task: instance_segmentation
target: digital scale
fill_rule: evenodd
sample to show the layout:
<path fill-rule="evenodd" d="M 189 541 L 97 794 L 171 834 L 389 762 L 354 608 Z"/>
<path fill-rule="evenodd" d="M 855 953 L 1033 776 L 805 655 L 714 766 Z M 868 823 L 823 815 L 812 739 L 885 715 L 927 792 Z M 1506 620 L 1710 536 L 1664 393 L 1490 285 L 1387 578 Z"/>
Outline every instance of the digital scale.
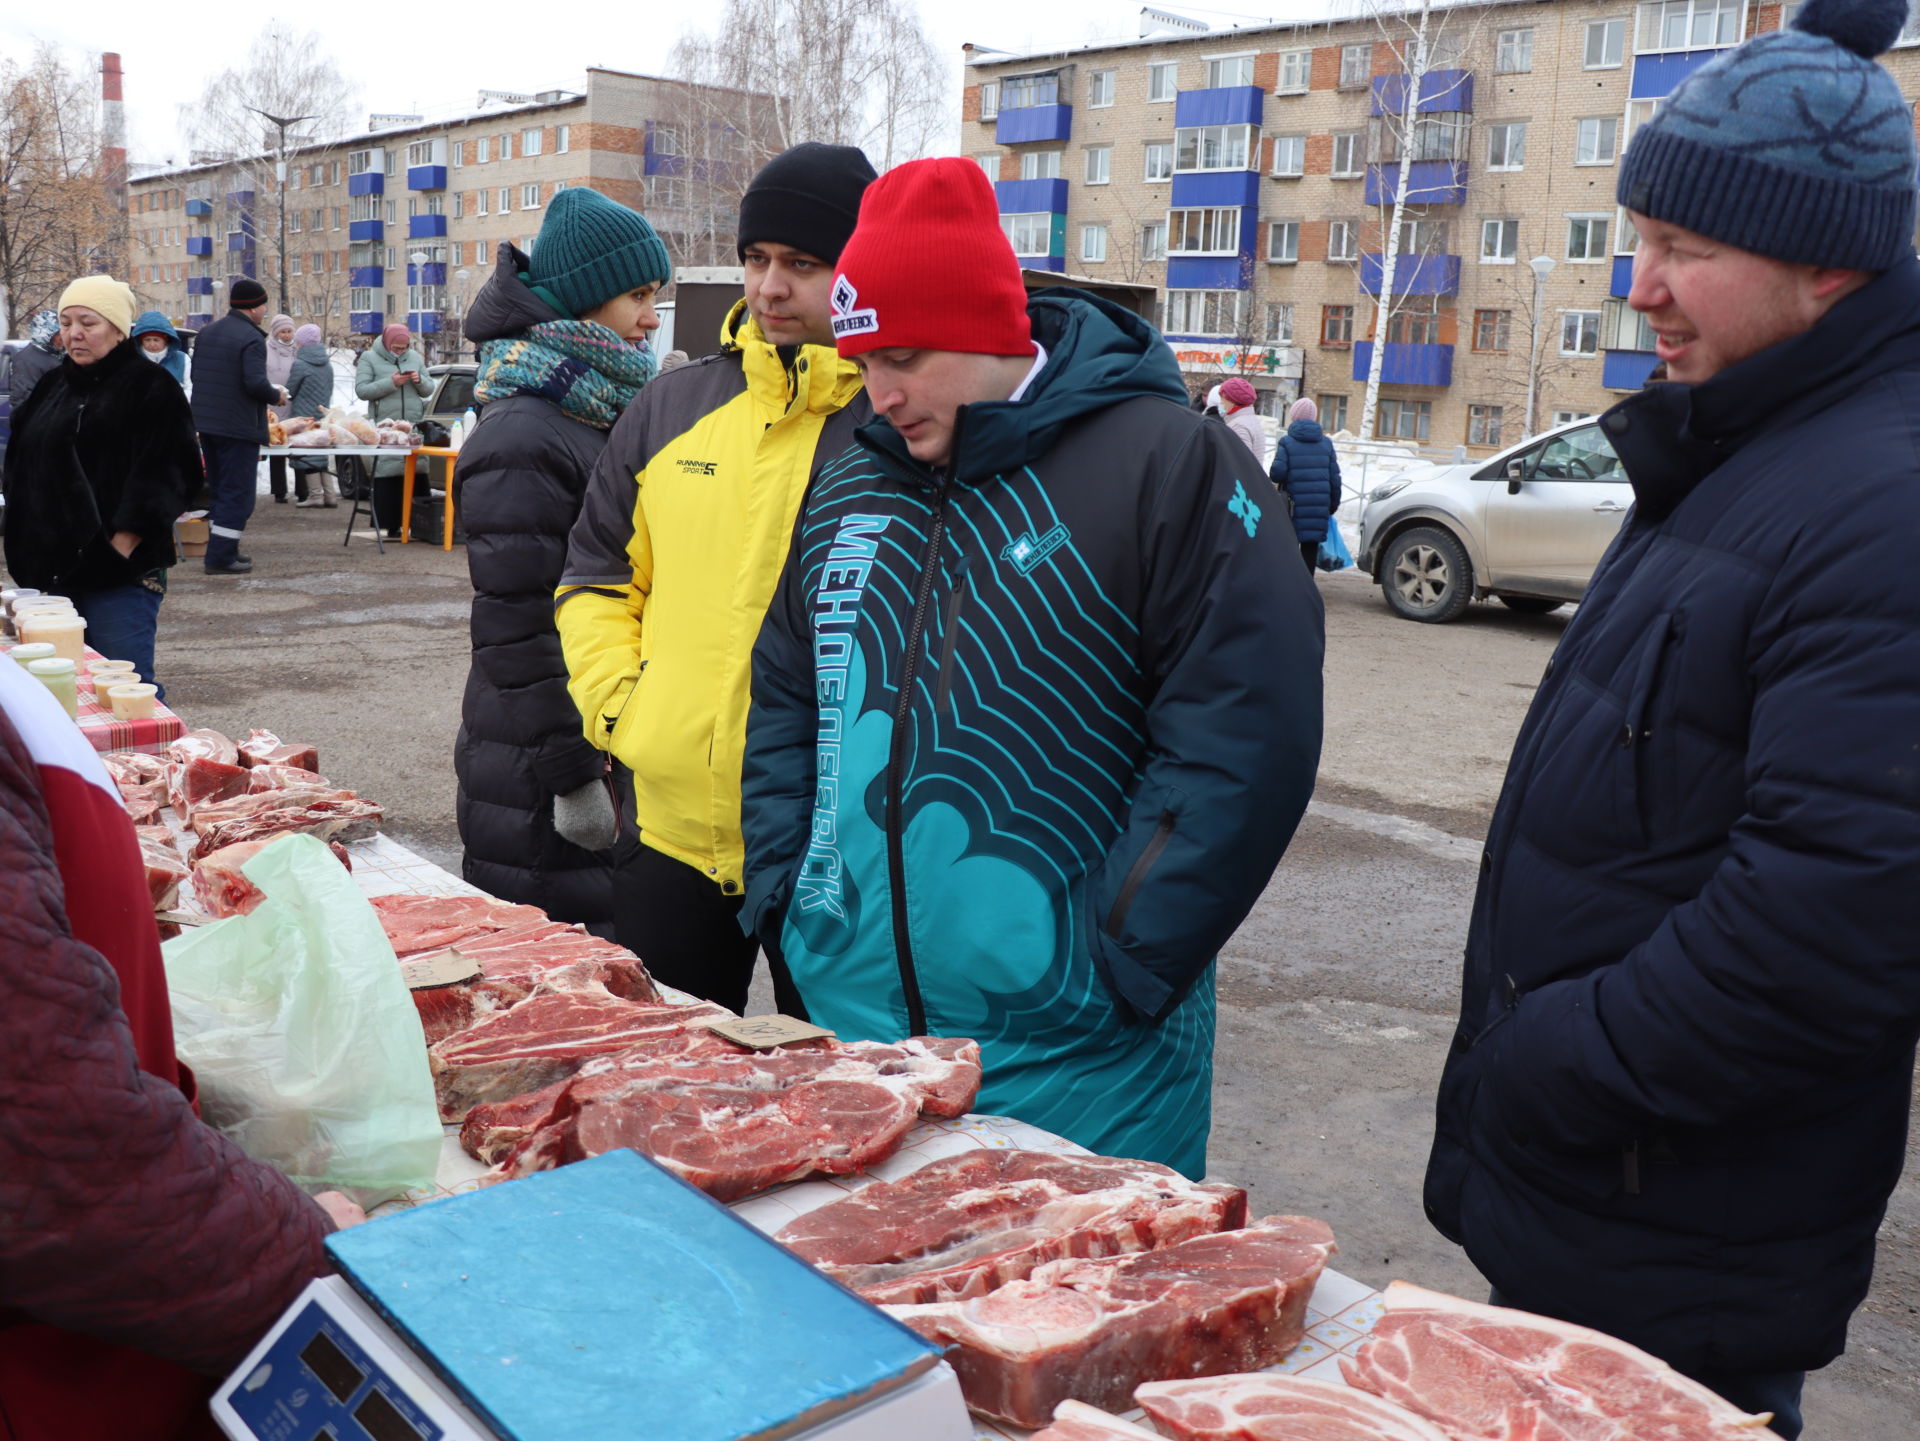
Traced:
<path fill-rule="evenodd" d="M 954 1375 L 934 1345 L 824 1276 L 710 1198 L 634 1152 L 624 1150 L 385 1217 L 336 1234 L 326 1244 L 341 1275 L 315 1280 L 214 1396 L 213 1417 L 234 1441 L 887 1441 L 970 1441 L 974 1433 Z"/>

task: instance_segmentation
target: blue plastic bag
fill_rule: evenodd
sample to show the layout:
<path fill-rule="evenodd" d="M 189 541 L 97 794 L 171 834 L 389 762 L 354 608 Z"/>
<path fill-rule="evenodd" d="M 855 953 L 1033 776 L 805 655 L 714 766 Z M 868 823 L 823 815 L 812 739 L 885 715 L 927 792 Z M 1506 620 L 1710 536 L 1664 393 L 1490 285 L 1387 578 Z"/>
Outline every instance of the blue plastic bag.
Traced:
<path fill-rule="evenodd" d="M 1330 518 L 1327 538 L 1320 545 L 1316 560 L 1317 568 L 1330 573 L 1353 565 L 1353 558 L 1343 538 L 1337 520 Z"/>

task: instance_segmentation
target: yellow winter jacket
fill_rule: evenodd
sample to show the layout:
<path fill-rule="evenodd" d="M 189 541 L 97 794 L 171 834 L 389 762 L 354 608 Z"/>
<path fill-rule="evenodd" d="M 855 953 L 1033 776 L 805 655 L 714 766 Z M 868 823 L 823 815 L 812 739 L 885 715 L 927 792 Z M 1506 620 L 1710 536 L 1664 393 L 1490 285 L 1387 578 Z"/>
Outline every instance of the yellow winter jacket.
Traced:
<path fill-rule="evenodd" d="M 797 512 L 814 472 L 849 448 L 854 427 L 871 418 L 856 368 L 827 346 L 800 346 L 789 367 L 753 321 L 742 301 L 722 325 L 722 351 L 650 381 L 616 425 L 591 479 L 554 604 L 572 695 L 584 719 L 586 737 L 633 772 L 635 816 L 643 842 L 708 874 L 731 896 L 742 890 L 740 774 L 748 705 L 751 652 L 788 551 Z"/>

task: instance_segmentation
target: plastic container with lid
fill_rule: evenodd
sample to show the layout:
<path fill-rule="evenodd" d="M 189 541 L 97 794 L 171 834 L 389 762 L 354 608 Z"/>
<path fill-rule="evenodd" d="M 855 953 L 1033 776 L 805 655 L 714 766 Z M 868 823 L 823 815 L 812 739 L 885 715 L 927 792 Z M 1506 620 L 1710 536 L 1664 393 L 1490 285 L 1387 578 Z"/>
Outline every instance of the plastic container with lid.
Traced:
<path fill-rule="evenodd" d="M 78 703 L 75 661 L 69 658 L 56 656 L 34 660 L 28 663 L 27 670 L 53 693 L 71 717 L 77 717 Z"/>
<path fill-rule="evenodd" d="M 125 720 L 145 718 L 154 716 L 158 687 L 151 684 L 115 684 L 106 693 L 106 699 L 116 719 Z"/>
<path fill-rule="evenodd" d="M 51 643 L 39 642 L 37 643 L 24 643 L 14 646 L 9 653 L 14 661 L 23 666 L 35 660 L 54 657 L 57 653 L 55 648 Z"/>
<path fill-rule="evenodd" d="M 22 637 L 29 642 L 50 642 L 55 646 L 57 655 L 78 663 L 84 656 L 86 622 L 80 615 L 55 611 L 34 611 L 25 613 L 20 617 L 19 626 Z"/>

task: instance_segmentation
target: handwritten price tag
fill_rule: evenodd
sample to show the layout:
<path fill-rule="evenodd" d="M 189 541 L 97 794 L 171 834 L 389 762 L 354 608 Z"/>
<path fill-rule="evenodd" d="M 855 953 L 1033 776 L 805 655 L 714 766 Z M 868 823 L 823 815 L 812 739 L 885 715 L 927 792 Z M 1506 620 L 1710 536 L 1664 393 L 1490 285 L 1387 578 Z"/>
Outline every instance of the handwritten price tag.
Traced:
<path fill-rule="evenodd" d="M 795 1042 L 834 1037 L 833 1031 L 783 1015 L 764 1015 L 745 1018 L 732 1018 L 707 1022 L 708 1028 L 724 1038 L 751 1049 L 760 1050 L 771 1049 Z"/>
<path fill-rule="evenodd" d="M 451 948 L 434 954 L 402 963 L 401 968 L 403 980 L 409 989 L 420 989 L 448 985 L 472 979 L 483 972 L 479 963 Z"/>

